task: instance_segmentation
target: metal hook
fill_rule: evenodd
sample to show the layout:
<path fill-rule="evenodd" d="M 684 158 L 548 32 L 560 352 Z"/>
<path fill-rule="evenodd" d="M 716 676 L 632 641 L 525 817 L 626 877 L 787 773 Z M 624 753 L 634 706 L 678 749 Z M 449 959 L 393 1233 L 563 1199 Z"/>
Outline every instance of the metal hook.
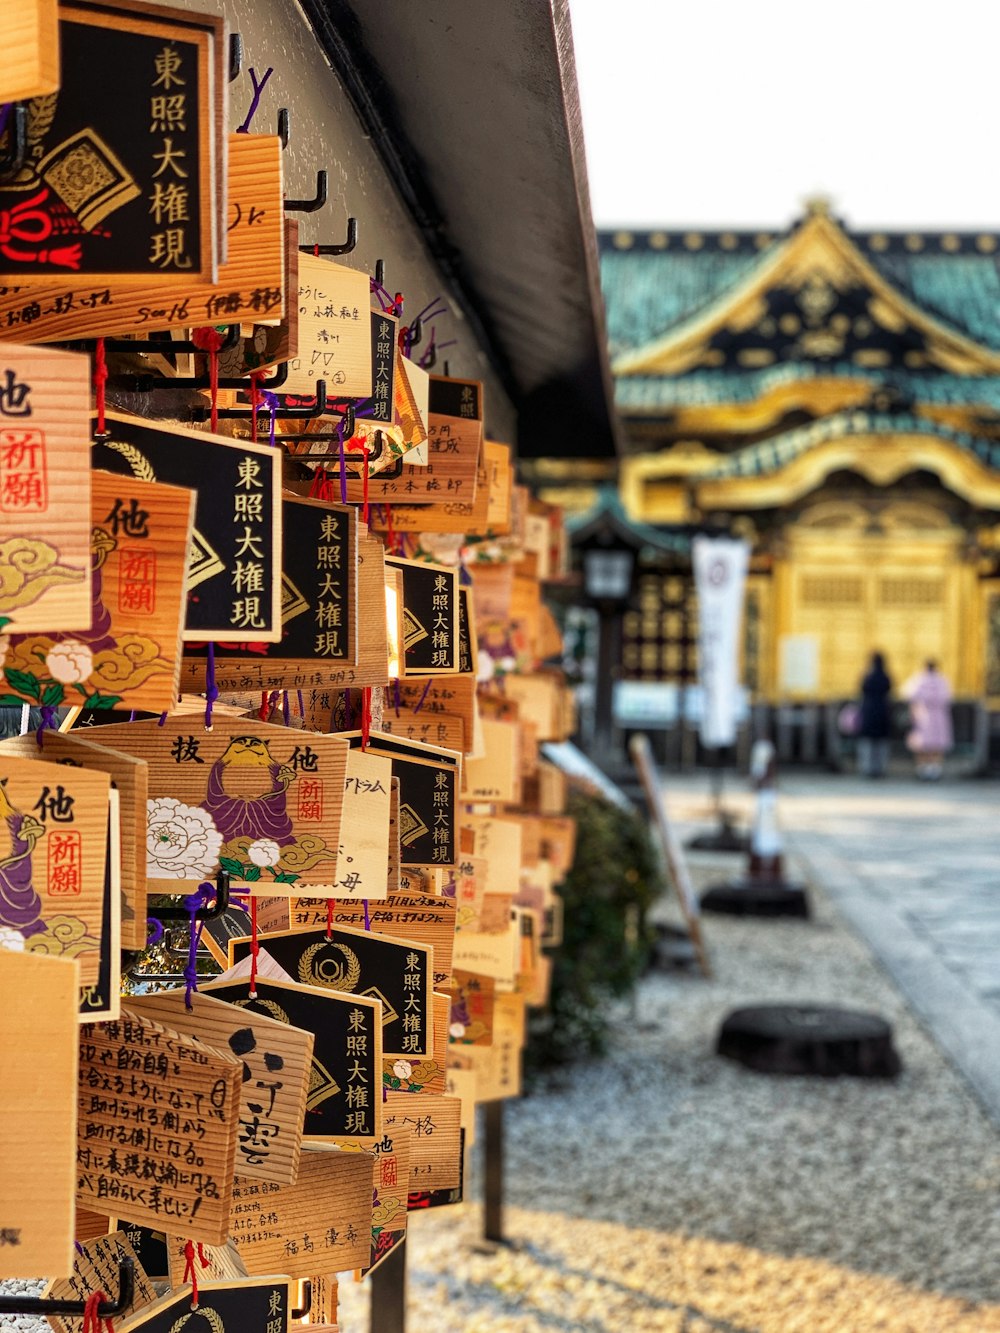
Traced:
<path fill-rule="evenodd" d="M 10 118 L 6 132 L 8 136 L 8 150 L 0 158 L 0 177 L 16 175 L 23 167 L 27 153 L 27 105 L 22 102 L 15 102 L 11 108 Z"/>
<path fill-rule="evenodd" d="M 304 244 L 299 246 L 300 251 L 309 254 L 317 253 L 321 255 L 335 256 L 348 254 L 354 251 L 358 242 L 358 223 L 356 217 L 348 217 L 346 241 L 342 244 L 326 244 L 312 245 Z"/>
<path fill-rule="evenodd" d="M 310 200 L 285 200 L 284 205 L 285 212 L 293 211 L 298 212 L 311 213 L 319 210 L 326 204 L 328 197 L 328 172 L 324 169 L 319 169 L 316 175 L 316 193 L 314 198 Z"/>
<path fill-rule="evenodd" d="M 309 407 L 295 407 L 279 406 L 276 411 L 276 418 L 311 419 L 324 415 L 328 409 L 327 390 L 325 380 L 318 380 L 316 386 L 315 402 Z M 255 415 L 253 409 L 236 408 L 218 409 L 217 415 L 220 419 L 249 420 Z M 208 418 L 210 410 L 203 408 L 195 408 L 191 419 L 202 421 Z M 270 385 L 277 382 L 276 376 L 274 380 L 266 381 L 259 387 L 270 392 Z M 236 382 L 236 387 L 247 389 L 247 382 L 244 380 Z M 281 383 L 287 376 L 287 363 L 283 363 L 284 371 Z M 262 403 L 257 410 L 257 414 L 266 409 Z"/>
<path fill-rule="evenodd" d="M 412 325 L 406 327 L 403 331 L 405 343 L 405 350 L 407 355 L 416 347 L 421 344 L 423 328 L 422 320 L 419 315 Z"/>
<path fill-rule="evenodd" d="M 291 1309 L 290 1317 L 296 1320 L 304 1318 L 310 1314 L 312 1307 L 312 1284 L 310 1279 L 304 1279 L 302 1285 L 302 1298 L 304 1303 L 301 1309 Z"/>
<path fill-rule="evenodd" d="M 23 1296 L 0 1296 L 0 1314 L 22 1314 L 43 1316 L 52 1315 L 82 1317 L 86 1310 L 86 1300 L 52 1299 Z M 104 1301 L 99 1306 L 97 1312 L 99 1319 L 108 1319 L 122 1315 L 132 1303 L 134 1294 L 134 1262 L 128 1257 L 119 1260 L 119 1293 L 116 1301 Z"/>
<path fill-rule="evenodd" d="M 298 442 L 305 441 L 321 443 L 339 442 L 342 435 L 345 442 L 353 437 L 356 425 L 356 411 L 355 404 L 348 400 L 340 400 L 347 405 L 341 409 L 340 404 L 336 401 L 332 406 L 332 410 L 342 412 L 339 430 L 329 434 L 283 434 L 281 438 L 283 442 Z M 298 457 L 320 456 L 307 452 Z M 330 405 L 324 405 L 324 411 L 330 411 Z"/>
<path fill-rule="evenodd" d="M 289 112 L 287 108 L 280 108 L 278 112 L 277 123 L 277 134 L 281 141 L 283 149 L 287 149 L 290 135 L 290 129 Z"/>
<path fill-rule="evenodd" d="M 229 69 L 228 76 L 229 82 L 233 82 L 241 74 L 244 58 L 244 47 L 241 32 L 234 32 L 230 34 L 229 56 Z"/>
<path fill-rule="evenodd" d="M 215 904 L 211 907 L 202 907 L 195 910 L 194 921 L 210 921 L 221 917 L 229 907 L 230 889 L 230 876 L 226 871 L 220 871 L 215 878 L 216 891 Z M 191 914 L 184 906 L 175 907 L 166 906 L 152 909 L 151 914 L 161 921 L 185 920 L 191 918 Z"/>
<path fill-rule="evenodd" d="M 432 337 L 432 340 L 420 360 L 419 364 L 421 368 L 428 371 L 434 368 L 437 362 L 437 347 Z"/>
<path fill-rule="evenodd" d="M 378 259 L 375 264 L 374 281 L 378 286 L 385 287 L 385 261 L 382 259 Z"/>
<path fill-rule="evenodd" d="M 196 346 L 192 340 L 159 339 L 141 340 L 105 338 L 105 351 L 117 353 L 185 353 L 196 354 L 203 351 Z M 218 349 L 220 353 L 232 349 L 239 340 L 241 333 L 241 326 L 237 323 L 228 325 L 226 337 Z M 175 384 L 179 387 L 191 387 L 191 380 L 171 380 L 169 384 Z M 204 387 L 209 387 L 206 380 Z"/>

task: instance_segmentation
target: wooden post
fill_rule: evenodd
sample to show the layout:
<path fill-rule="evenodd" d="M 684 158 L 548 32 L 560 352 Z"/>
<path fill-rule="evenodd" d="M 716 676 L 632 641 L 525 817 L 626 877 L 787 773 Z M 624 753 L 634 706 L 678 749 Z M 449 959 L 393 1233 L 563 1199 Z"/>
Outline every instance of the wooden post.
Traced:
<path fill-rule="evenodd" d="M 371 1333 L 406 1333 L 406 1239 L 392 1250 L 370 1276 L 371 1288 L 370 1327 Z"/>
<path fill-rule="evenodd" d="M 504 1101 L 495 1100 L 484 1104 L 485 1134 L 485 1183 L 484 1236 L 487 1241 L 497 1244 L 505 1243 L 503 1228 L 503 1205 L 504 1161 L 503 1126 Z"/>

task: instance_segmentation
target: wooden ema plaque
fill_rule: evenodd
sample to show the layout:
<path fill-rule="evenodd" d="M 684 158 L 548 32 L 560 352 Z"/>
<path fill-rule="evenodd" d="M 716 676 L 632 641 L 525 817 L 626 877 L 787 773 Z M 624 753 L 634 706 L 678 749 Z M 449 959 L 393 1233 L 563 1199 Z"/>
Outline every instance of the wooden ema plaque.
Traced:
<path fill-rule="evenodd" d="M 411 1132 L 409 1126 L 396 1126 L 391 1135 L 386 1132 L 372 1150 L 375 1161 L 370 1258 L 366 1265 L 354 1275 L 360 1279 L 376 1268 L 395 1244 L 404 1237 L 407 1229 L 410 1168 L 410 1148 Z"/>
<path fill-rule="evenodd" d="M 225 869 L 234 881 L 273 895 L 299 891 L 291 886 L 329 882 L 339 846 L 348 746 L 338 737 L 316 735 L 246 719 L 221 719 L 207 732 L 200 718 L 169 717 L 165 722 L 133 722 L 114 728 L 114 746 L 147 762 L 150 771 L 146 839 L 148 884 L 161 892 L 178 892 L 182 883 L 199 883 Z"/>
<path fill-rule="evenodd" d="M 410 1191 L 456 1188 L 460 1184 L 461 1166 L 461 1131 L 460 1126 L 461 1104 L 457 1099 L 441 1095 L 388 1092 L 386 1098 L 385 1130 L 390 1135 L 399 1128 L 410 1129 Z"/>
<path fill-rule="evenodd" d="M 368 483 L 371 502 L 434 505 L 458 502 L 472 504 L 475 499 L 482 438 L 482 385 L 478 382 L 430 376 L 428 435 L 428 463 L 424 467 L 402 462 L 400 476 L 373 475 Z M 363 487 L 360 478 L 348 481 L 348 500 L 353 503 L 363 502 Z"/>
<path fill-rule="evenodd" d="M 281 635 L 281 552 L 280 457 L 275 449 L 246 442 L 236 444 L 206 433 L 111 412 L 107 414 L 108 437 L 93 444 L 93 466 L 136 478 L 188 487 L 196 492 L 194 527 L 187 576 L 187 602 L 184 639 L 198 641 L 210 638 L 218 642 L 277 641 Z"/>
<path fill-rule="evenodd" d="M 157 1300 L 156 1292 L 124 1232 L 113 1232 L 81 1243 L 76 1248 L 71 1278 L 49 1282 L 42 1293 L 44 1299 L 54 1299 L 84 1301 L 93 1292 L 102 1290 L 115 1300 L 119 1285 L 122 1260 L 131 1260 L 134 1270 L 134 1296 L 120 1317 L 126 1318 Z M 79 1318 L 48 1316 L 49 1322 L 55 1333 L 78 1333 L 82 1323 Z"/>
<path fill-rule="evenodd" d="M 453 677 L 406 678 L 398 681 L 399 710 L 395 705 L 397 684 L 392 685 L 383 715 L 383 729 L 389 734 L 468 753 L 472 750 L 476 726 L 476 681 L 473 675 L 460 675 Z M 451 735 L 453 731 L 453 718 L 461 722 L 461 744 L 447 746 L 432 735 L 418 734 L 425 725 L 432 734 L 438 718 L 443 722 Z M 411 725 L 417 730 L 411 737 L 408 729 Z M 397 722 L 403 726 L 403 733 L 397 729 Z"/>
<path fill-rule="evenodd" d="M 250 1273 L 274 1272 L 277 1268 L 292 1278 L 306 1278 L 316 1271 L 331 1273 L 353 1269 L 367 1262 L 370 1248 L 374 1162 L 372 1154 L 342 1151 L 332 1147 L 318 1147 L 303 1152 L 297 1184 L 286 1186 L 238 1180 L 234 1188 L 230 1235 Z"/>
<path fill-rule="evenodd" d="M 381 1008 L 377 999 L 335 991 L 326 986 L 306 985 L 269 977 L 263 980 L 259 972 L 256 982 L 256 998 L 250 998 L 246 982 L 228 980 L 206 983 L 203 989 L 246 1014 L 267 1016 L 281 1024 L 292 1024 L 314 1036 L 306 1100 L 300 1118 L 300 1129 L 308 1142 L 326 1142 L 353 1139 L 368 1142 L 380 1135 L 382 1108 L 378 1090 L 381 1082 L 382 1041 Z M 234 953 L 239 954 L 242 941 L 234 941 Z M 263 937 L 264 952 L 270 947 L 270 939 Z"/>
<path fill-rule="evenodd" d="M 357 523 L 354 509 L 285 496 L 282 501 L 281 640 L 273 644 L 248 642 L 235 649 L 236 656 L 216 654 L 215 679 L 219 688 L 244 690 L 297 689 L 322 683 L 324 668 L 331 664 L 337 676 L 345 665 L 356 665 L 358 654 Z M 182 680 L 183 687 L 196 692 L 204 688 L 206 649 L 191 647 L 185 659 Z"/>
<path fill-rule="evenodd" d="M 283 222 L 280 141 L 277 137 L 234 135 L 228 141 L 228 252 L 215 283 L 199 283 L 189 275 L 168 287 L 117 283 L 112 287 L 71 290 L 54 276 L 49 287 L 0 287 L 0 339 L 24 337 L 40 342 L 107 335 L 142 335 L 172 327 L 191 328 L 227 321 L 278 319 L 284 314 L 287 271 L 292 253 L 290 238 L 296 224 Z"/>
<path fill-rule="evenodd" d="M 76 1013 L 81 979 L 76 960 L 46 957 L 0 948 L 0 1069 L 0 1124 L 4 1125 L 0 1161 L 0 1278 L 27 1278 L 43 1273 L 66 1278 L 73 1272 L 73 1231 L 75 1187 L 77 1047 Z"/>
<path fill-rule="evenodd" d="M 170 709 L 176 699 L 180 664 L 180 642 L 186 601 L 185 580 L 194 511 L 194 494 L 190 490 L 94 472 L 91 505 L 92 600 L 86 629 L 11 636 L 2 664 L 6 692 L 0 704 L 28 702 L 34 706 L 136 709 L 154 712 Z"/>
<path fill-rule="evenodd" d="M 2 30 L 2 49 L 0 53 L 0 87 L 6 100 L 13 102 L 53 92 L 58 88 L 60 73 L 57 0 L 25 0 L 4 12 Z"/>
<path fill-rule="evenodd" d="M 228 1240 L 224 1246 L 203 1245 L 198 1255 L 199 1287 L 202 1281 L 234 1282 L 250 1276 L 233 1242 Z M 186 1237 L 169 1235 L 166 1241 L 170 1285 L 175 1288 L 182 1287 L 187 1269 Z"/>
<path fill-rule="evenodd" d="M 242 1064 L 235 1169 L 238 1175 L 293 1184 L 297 1176 L 303 1124 L 313 1061 L 313 1034 L 254 1011 L 199 992 L 192 997 L 192 1009 L 186 1009 L 184 988 L 129 998 L 129 1009 L 140 1017 L 197 1038 L 207 1046 L 234 1054 Z"/>
<path fill-rule="evenodd" d="M 459 590 L 457 569 L 435 564 L 387 557 L 385 562 L 387 569 L 398 570 L 402 577 L 403 599 L 402 603 L 403 633 L 400 667 L 403 675 L 431 676 L 456 673 L 458 669 L 458 640 Z"/>
<path fill-rule="evenodd" d="M 326 930 L 278 932 L 264 937 L 266 951 L 286 974 L 306 986 L 318 987 L 377 1000 L 381 1005 L 383 1058 L 429 1056 L 433 1053 L 433 1016 L 432 1009 L 433 963 L 432 949 L 418 942 L 373 931 L 337 927 L 328 935 Z M 231 942 L 233 962 L 241 961 L 250 950 L 250 940 Z"/>
<path fill-rule="evenodd" d="M 449 1038 L 448 1034 L 451 1002 L 449 995 L 435 991 L 432 997 L 433 1025 L 433 1054 L 420 1060 L 388 1059 L 384 1061 L 382 1079 L 385 1089 L 411 1093 L 424 1092 L 443 1093 L 445 1089 L 445 1076 Z"/>
<path fill-rule="evenodd" d="M 330 886 L 331 896 L 338 899 L 373 901 L 385 900 L 389 892 L 388 870 L 390 849 L 392 772 L 390 759 L 352 749 L 348 754 L 341 839 L 337 862 L 336 882 Z"/>
<path fill-rule="evenodd" d="M 10 344 L 0 357 L 0 628 L 6 633 L 75 628 L 88 622 L 90 613 L 89 424 L 90 361 L 85 355 Z"/>
<path fill-rule="evenodd" d="M 470 501 L 442 500 L 430 506 L 424 503 L 392 503 L 392 524 L 395 532 L 427 534 L 459 534 L 467 538 L 482 537 L 505 533 L 509 527 L 510 492 L 512 475 L 510 460 L 510 446 L 484 440 L 478 461 L 474 498 Z M 415 460 L 408 456 L 407 463 Z"/>
<path fill-rule="evenodd" d="M 400 781 L 400 857 L 402 866 L 435 866 L 444 868 L 454 866 L 457 855 L 458 794 L 460 783 L 462 757 L 460 753 L 411 741 L 404 741 L 385 733 L 372 730 L 365 750 L 391 759 L 393 776 Z M 361 748 L 361 732 L 350 731 L 341 734 L 353 748 Z"/>
<path fill-rule="evenodd" d="M 516 880 L 517 870 L 522 861 L 522 828 L 516 819 L 485 816 L 463 815 L 461 828 L 471 830 L 475 837 L 474 855 L 485 862 L 484 893 L 516 893 L 517 884 Z"/>
<path fill-rule="evenodd" d="M 81 1203 L 154 1227 L 174 1226 L 192 1239 L 219 1245 L 226 1240 L 238 1124 L 241 1065 L 236 1058 L 125 1010 L 120 1021 L 81 1026 L 78 1114 L 77 1197 Z"/>
<path fill-rule="evenodd" d="M 185 1286 L 178 1292 L 170 1292 L 123 1323 L 116 1323 L 117 1333 L 255 1333 L 259 1330 L 269 1333 L 289 1333 L 292 1302 L 291 1287 L 283 1274 L 255 1279 L 243 1278 L 238 1281 L 198 1281 L 198 1308 L 193 1310 L 191 1289 Z"/>
<path fill-rule="evenodd" d="M 450 978 L 456 914 L 454 901 L 408 883 L 397 892 L 370 907 L 369 920 L 372 931 L 418 941 L 433 949 L 435 985 Z M 306 899 L 291 899 L 290 929 L 299 931 L 325 929 L 328 907 L 324 900 Z M 334 925 L 360 929 L 364 923 L 363 903 L 337 900 L 334 912 Z"/>
<path fill-rule="evenodd" d="M 216 275 L 216 167 L 214 145 L 213 39 L 209 32 L 140 16 L 63 3 L 59 9 L 61 80 L 58 92 L 30 102 L 25 166 L 0 192 L 0 207 L 10 219 L 9 237 L 0 242 L 0 273 L 24 286 L 58 280 L 72 289 L 139 276 L 154 285 L 172 284 L 186 277 L 212 282 Z M 214 37 L 221 44 L 223 23 L 216 19 Z"/>
<path fill-rule="evenodd" d="M 108 775 L 5 754 L 0 757 L 0 817 L 4 826 L 4 854 L 0 861 L 0 930 L 11 941 L 7 947 L 20 947 L 34 953 L 78 958 L 83 986 L 98 982 L 104 905 L 110 781 Z"/>
<path fill-rule="evenodd" d="M 301 252 L 298 263 L 298 352 L 288 360 L 288 375 L 282 391 L 297 395 L 315 396 L 317 381 L 325 380 L 329 396 L 334 399 L 346 398 L 369 399 L 373 393 L 369 275 L 322 258 Z"/>
<path fill-rule="evenodd" d="M 463 797 L 467 800 L 476 802 L 520 804 L 521 795 L 520 749 L 521 739 L 520 728 L 513 723 L 483 719 L 481 724 L 484 753 L 480 756 L 466 761 L 463 767 L 464 790 Z"/>
<path fill-rule="evenodd" d="M 61 733 L 47 729 L 42 732 L 11 738 L 0 743 L 0 751 L 27 759 L 41 757 L 52 762 L 107 773 L 116 788 L 119 800 L 119 814 L 121 909 L 121 947 L 129 950 L 146 948 L 146 918 L 145 833 L 146 822 L 147 768 L 143 762 L 74 733 Z"/>
<path fill-rule="evenodd" d="M 118 791 L 112 786 L 109 795 L 104 883 L 102 901 L 100 946 L 98 972 L 96 981 L 81 987 L 79 1002 L 80 1021 L 104 1021 L 118 1017 L 120 1013 L 121 975 L 121 901 L 120 806 Z"/>
<path fill-rule="evenodd" d="M 453 982 L 449 989 L 451 1008 L 449 1020 L 449 1034 L 453 1043 L 464 1045 L 490 1045 L 493 1039 L 496 984 L 493 978 L 480 974 L 474 974 L 455 968 Z"/>

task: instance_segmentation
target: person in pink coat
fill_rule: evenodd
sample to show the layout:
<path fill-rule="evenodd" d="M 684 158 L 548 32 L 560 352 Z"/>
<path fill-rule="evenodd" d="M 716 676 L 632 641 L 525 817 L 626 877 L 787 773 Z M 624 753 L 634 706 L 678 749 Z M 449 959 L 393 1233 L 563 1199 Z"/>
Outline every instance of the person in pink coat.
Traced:
<path fill-rule="evenodd" d="M 919 672 L 908 681 L 903 692 L 910 705 L 912 728 L 906 739 L 908 746 L 915 756 L 917 777 L 923 780 L 939 780 L 942 776 L 944 755 L 954 746 L 951 713 L 951 688 L 946 678 L 938 671 L 936 661 L 928 660 L 923 671 Z"/>

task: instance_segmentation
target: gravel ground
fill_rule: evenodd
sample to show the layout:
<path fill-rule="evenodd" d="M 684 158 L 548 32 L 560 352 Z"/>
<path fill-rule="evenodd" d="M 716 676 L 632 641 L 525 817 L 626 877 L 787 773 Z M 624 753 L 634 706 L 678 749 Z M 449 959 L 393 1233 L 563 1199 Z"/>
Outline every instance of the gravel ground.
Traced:
<path fill-rule="evenodd" d="M 704 922 L 716 977 L 708 983 L 693 973 L 651 974 L 641 986 L 634 1016 L 622 1011 L 608 1058 L 550 1077 L 539 1091 L 507 1107 L 506 1227 L 512 1247 L 477 1254 L 481 1212 L 473 1203 L 412 1218 L 408 1247 L 409 1333 L 709 1333 L 989 1333 L 1000 1328 L 1000 1139 L 961 1080 L 917 1024 L 864 945 L 841 924 L 814 886 L 814 922 L 744 922 L 711 916 Z M 751 1073 L 711 1053 L 719 1022 L 735 1006 L 769 1000 L 828 1002 L 873 1009 L 892 1021 L 905 1071 L 896 1083 L 778 1078 Z M 369 1333 L 368 1288 L 345 1279 L 341 1287 L 342 1333 Z M 692 857 L 696 883 L 703 885 L 733 873 L 734 858 Z M 480 1196 L 481 1170 L 470 1172 L 470 1198 Z M 22 1328 L 0 1317 L 0 1333 Z"/>

